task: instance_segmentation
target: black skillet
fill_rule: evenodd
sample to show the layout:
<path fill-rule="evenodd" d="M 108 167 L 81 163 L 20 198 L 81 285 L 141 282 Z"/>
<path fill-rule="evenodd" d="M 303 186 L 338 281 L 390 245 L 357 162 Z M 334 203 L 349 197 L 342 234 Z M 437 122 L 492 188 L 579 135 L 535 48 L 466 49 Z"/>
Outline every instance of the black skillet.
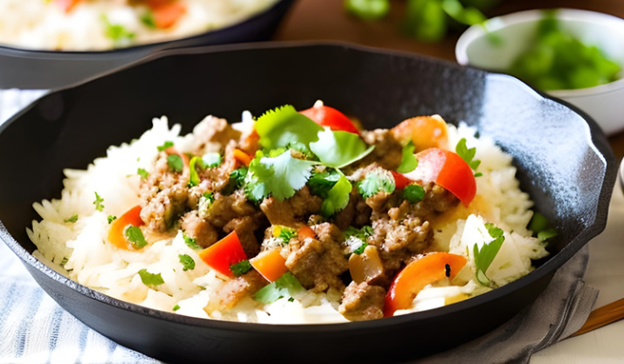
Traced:
<path fill-rule="evenodd" d="M 90 327 L 121 344 L 167 362 L 186 363 L 243 361 L 264 362 L 386 361 L 411 359 L 459 345 L 490 331 L 531 303 L 547 286 L 556 270 L 605 226 L 609 202 L 616 175 L 616 163 L 604 135 L 593 120 L 576 110 L 543 96 L 516 79 L 413 55 L 383 51 L 338 44 L 306 44 L 290 45 L 261 44 L 167 51 L 132 67 L 89 82 L 44 96 L 0 127 L 0 237 L 20 257 L 33 277 L 60 305 Z M 309 107 L 318 99 L 360 119 L 366 128 L 390 127 L 411 116 L 438 113 L 451 123 L 465 122 L 478 128 L 480 135 L 489 137 L 514 156 L 522 189 L 530 193 L 536 208 L 554 223 L 560 234 L 549 247 L 552 256 L 538 263 L 539 267 L 526 277 L 478 297 L 438 309 L 374 321 L 323 325 L 265 325 L 204 320 L 148 309 L 114 299 L 68 280 L 42 264 L 31 255 L 35 248 L 24 231 L 37 217 L 31 203 L 60 196 L 63 168 L 85 168 L 95 157 L 102 156 L 108 146 L 134 139 L 151 126 L 151 117 L 167 115 L 171 123 L 181 123 L 185 134 L 209 112 L 237 122 L 243 109 L 258 115 L 267 109 L 289 103 L 300 109 Z"/>

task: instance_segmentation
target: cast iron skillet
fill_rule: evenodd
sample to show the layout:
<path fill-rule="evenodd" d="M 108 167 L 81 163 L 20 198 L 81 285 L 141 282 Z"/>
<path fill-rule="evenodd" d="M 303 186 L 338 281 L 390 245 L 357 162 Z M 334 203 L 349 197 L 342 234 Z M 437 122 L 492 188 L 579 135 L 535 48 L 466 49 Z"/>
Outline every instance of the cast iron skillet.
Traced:
<path fill-rule="evenodd" d="M 26 49 L 14 46 L 0 44 L 0 88 L 43 89 L 55 89 L 69 86 L 132 63 L 158 51 L 177 48 L 226 44 L 269 40 L 294 0 L 280 0 L 270 8 L 244 21 L 218 30 L 201 33 L 197 35 L 168 41 L 134 46 L 104 51 L 55 51 Z"/>
<path fill-rule="evenodd" d="M 616 162 L 603 134 L 591 118 L 541 95 L 514 78 L 411 55 L 336 44 L 261 45 L 167 51 L 151 57 L 147 61 L 82 85 L 48 94 L 0 127 L 0 237 L 20 257 L 33 277 L 58 303 L 84 323 L 121 344 L 161 360 L 178 363 L 241 361 L 269 362 L 284 361 L 322 362 L 331 359 L 346 361 L 384 361 L 410 359 L 459 345 L 494 329 L 533 301 L 549 283 L 555 271 L 586 243 L 604 229 L 609 201 L 616 175 Z M 318 99 L 360 119 L 367 128 L 390 127 L 411 116 L 438 113 L 451 123 L 462 121 L 477 127 L 481 136 L 490 136 L 505 150 L 513 155 L 523 189 L 531 194 L 539 211 L 555 224 L 561 235 L 550 245 L 551 257 L 526 277 L 481 296 L 439 309 L 373 321 L 323 325 L 262 325 L 204 320 L 148 309 L 113 299 L 69 280 L 43 265 L 30 254 L 35 248 L 24 231 L 37 217 L 31 203 L 60 195 L 63 168 L 84 168 L 110 145 L 132 140 L 151 126 L 151 117 L 167 115 L 172 123 L 181 123 L 185 134 L 209 112 L 238 122 L 242 110 L 249 109 L 255 116 L 270 108 L 289 103 L 299 109 L 308 107 Z"/>

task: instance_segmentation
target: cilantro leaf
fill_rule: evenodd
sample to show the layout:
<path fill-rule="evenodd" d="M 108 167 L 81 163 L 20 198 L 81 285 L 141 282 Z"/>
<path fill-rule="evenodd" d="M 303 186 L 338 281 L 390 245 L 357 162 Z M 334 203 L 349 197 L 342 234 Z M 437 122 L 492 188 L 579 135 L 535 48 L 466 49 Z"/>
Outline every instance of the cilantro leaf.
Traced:
<path fill-rule="evenodd" d="M 156 29 L 156 23 L 153 12 L 149 10 L 147 11 L 141 15 L 140 19 L 143 24 L 149 28 L 154 29 Z"/>
<path fill-rule="evenodd" d="M 222 162 L 222 159 L 220 154 L 215 152 L 205 154 L 202 158 L 203 162 L 207 169 L 208 168 L 212 168 L 220 166 Z"/>
<path fill-rule="evenodd" d="M 175 173 L 182 173 L 184 166 L 184 164 L 182 158 L 176 154 L 172 154 L 167 156 L 167 163 L 170 171 L 174 172 Z"/>
<path fill-rule="evenodd" d="M 115 219 L 116 221 L 117 217 L 113 215 L 109 215 L 107 218 L 108 224 L 111 224 Z"/>
<path fill-rule="evenodd" d="M 403 193 L 403 197 L 412 204 L 420 202 L 424 197 L 425 196 L 425 192 L 423 187 L 417 184 L 413 183 L 404 188 Z"/>
<path fill-rule="evenodd" d="M 358 182 L 357 187 L 359 193 L 365 198 L 370 197 L 382 191 L 389 193 L 391 193 L 396 189 L 394 179 L 391 175 L 380 169 L 379 169 L 368 172 L 364 179 Z"/>
<path fill-rule="evenodd" d="M 489 286 L 490 282 L 485 273 L 494 259 L 501 247 L 505 239 L 503 230 L 489 223 L 485 224 L 489 234 L 494 240 L 484 243 L 480 250 L 477 244 L 473 245 L 474 260 L 477 271 L 477 279 L 479 283 L 485 286 Z"/>
<path fill-rule="evenodd" d="M 248 173 L 245 179 L 246 185 L 246 193 L 249 198 L 254 201 L 259 201 L 271 195 L 280 201 L 293 196 L 297 190 L 301 189 L 306 183 L 311 173 L 313 162 L 292 158 L 289 149 L 276 157 L 256 157 L 250 164 Z"/>
<path fill-rule="evenodd" d="M 240 276 L 248 272 L 252 269 L 251 263 L 247 260 L 244 260 L 232 265 L 231 265 L 230 269 L 235 276 Z"/>
<path fill-rule="evenodd" d="M 171 141 L 165 141 L 163 145 L 157 147 L 158 151 L 163 151 L 169 148 L 174 146 L 174 143 Z"/>
<path fill-rule="evenodd" d="M 142 180 L 146 180 L 149 176 L 149 174 L 146 170 L 142 168 L 138 168 L 137 170 L 137 174 L 142 177 L 141 178 Z"/>
<path fill-rule="evenodd" d="M 329 217 L 335 213 L 345 208 L 349 202 L 351 192 L 353 188 L 350 182 L 343 174 L 339 172 L 339 178 L 336 184 L 328 191 L 326 196 L 322 203 L 320 211 L 322 216 Z"/>
<path fill-rule="evenodd" d="M 235 191 L 243 186 L 245 182 L 245 179 L 248 173 L 248 169 L 245 167 L 240 167 L 230 173 L 228 185 L 227 183 L 226 187 L 221 191 L 225 195 L 230 195 Z"/>
<path fill-rule="evenodd" d="M 104 201 L 104 199 L 96 192 L 95 191 L 95 196 L 96 198 L 93 203 L 95 205 L 95 209 L 98 211 L 102 211 L 104 209 L 104 205 L 102 204 Z"/>
<path fill-rule="evenodd" d="M 278 236 L 278 238 L 282 239 L 282 240 L 284 244 L 288 244 L 291 238 L 292 238 L 297 235 L 297 231 L 294 229 L 285 226 L 281 226 L 280 228 L 280 232 Z"/>
<path fill-rule="evenodd" d="M 318 141 L 310 143 L 310 149 L 319 159 L 323 165 L 337 168 L 341 168 L 363 158 L 373 151 L 374 146 L 369 146 L 356 134 L 344 131 L 334 131 L 327 128 L 318 134 Z"/>
<path fill-rule="evenodd" d="M 558 235 L 557 231 L 550 223 L 545 216 L 538 212 L 535 212 L 529 224 L 528 229 L 533 231 L 533 236 L 537 237 L 541 241 L 545 241 L 549 239 Z"/>
<path fill-rule="evenodd" d="M 74 215 L 70 217 L 65 219 L 64 222 L 66 222 L 75 223 L 78 219 L 78 215 L 76 215 L 78 214 Z"/>
<path fill-rule="evenodd" d="M 157 286 L 165 283 L 162 277 L 161 273 L 154 274 L 147 271 L 147 269 L 142 269 L 138 271 L 138 273 L 144 285 L 149 286 Z"/>
<path fill-rule="evenodd" d="M 324 199 L 328 197 L 330 191 L 339 180 L 342 176 L 336 170 L 332 170 L 328 172 L 313 172 L 307 183 L 309 189 L 311 194 L 318 196 Z"/>
<path fill-rule="evenodd" d="M 369 226 L 364 226 L 360 229 L 358 229 L 352 226 L 351 226 L 346 230 L 344 232 L 346 238 L 354 237 L 360 239 L 358 240 L 366 241 L 368 237 L 372 236 L 374 233 L 373 227 Z"/>
<path fill-rule="evenodd" d="M 183 233 L 183 237 L 184 241 L 188 247 L 194 250 L 198 250 L 203 249 L 196 243 L 196 239 L 190 237 L 185 234 L 187 233 Z"/>
<path fill-rule="evenodd" d="M 183 271 L 192 270 L 195 268 L 195 262 L 191 256 L 184 254 L 180 254 L 179 256 L 178 254 L 179 260 L 179 261 L 183 266 Z"/>
<path fill-rule="evenodd" d="M 109 20 L 106 15 L 103 14 L 101 18 L 104 24 L 104 32 L 105 36 L 112 40 L 115 46 L 122 46 L 127 45 L 134 39 L 136 35 L 132 32 L 127 29 L 123 26 L 118 24 L 112 24 Z"/>
<path fill-rule="evenodd" d="M 359 245 L 354 251 L 353 249 L 353 254 L 360 255 L 363 253 L 368 245 L 368 243 L 364 241 L 363 241 L 361 245 Z"/>
<path fill-rule="evenodd" d="M 305 289 L 291 272 L 287 272 L 278 279 L 270 284 L 264 287 L 254 294 L 253 298 L 257 301 L 267 304 L 272 303 L 280 299 L 288 296 L 291 297 L 305 290 Z"/>
<path fill-rule="evenodd" d="M 148 244 L 140 228 L 136 226 L 129 226 L 124 232 L 125 237 L 126 236 L 127 240 L 131 242 L 132 246 L 136 249 L 142 248 Z"/>
<path fill-rule="evenodd" d="M 196 167 L 197 164 L 200 168 L 203 166 L 203 162 L 201 158 L 195 156 L 190 160 L 189 164 L 190 174 L 189 184 L 188 182 L 189 187 L 191 187 L 199 185 L 200 180 Z"/>
<path fill-rule="evenodd" d="M 476 147 L 470 148 L 467 147 L 465 138 L 463 138 L 456 144 L 456 153 L 469 165 L 471 169 L 476 171 L 481 162 L 480 160 L 472 160 L 476 154 Z"/>
<path fill-rule="evenodd" d="M 307 117 L 297 112 L 293 106 L 289 105 L 285 105 L 269 111 L 259 117 L 255 124 L 255 129 L 260 137 L 259 142 L 262 147 L 269 149 L 273 149 L 287 146 L 292 143 L 301 143 L 307 146 L 318 139 L 317 134 L 324 129 Z"/>
<path fill-rule="evenodd" d="M 418 161 L 414 154 L 415 146 L 411 140 L 407 145 L 403 147 L 402 154 L 402 158 L 400 166 L 395 170 L 400 173 L 408 173 L 414 170 L 418 165 Z"/>

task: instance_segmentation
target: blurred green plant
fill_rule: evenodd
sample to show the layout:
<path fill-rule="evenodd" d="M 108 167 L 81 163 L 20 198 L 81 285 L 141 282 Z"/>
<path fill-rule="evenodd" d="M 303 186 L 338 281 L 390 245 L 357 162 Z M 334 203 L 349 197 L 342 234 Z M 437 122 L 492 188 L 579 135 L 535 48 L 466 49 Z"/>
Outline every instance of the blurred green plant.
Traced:
<path fill-rule="evenodd" d="M 555 11 L 545 11 L 545 17 L 538 23 L 534 38 L 531 42 L 531 46 L 516 58 L 507 72 L 521 79 L 531 85 L 542 90 L 552 90 L 575 89 L 592 87 L 611 82 L 617 79 L 621 68 L 617 63 L 607 58 L 598 47 L 585 44 L 567 32 L 562 30 Z"/>
<path fill-rule="evenodd" d="M 481 10 L 486 9 L 496 4 L 500 0 L 406 0 L 406 9 L 401 28 L 404 33 L 421 41 L 430 42 L 440 41 L 446 35 L 450 28 L 459 26 L 463 27 L 482 23 L 487 19 Z M 369 21 L 381 19 L 388 14 L 390 7 L 390 0 L 344 0 L 345 8 L 347 12 L 358 18 Z"/>

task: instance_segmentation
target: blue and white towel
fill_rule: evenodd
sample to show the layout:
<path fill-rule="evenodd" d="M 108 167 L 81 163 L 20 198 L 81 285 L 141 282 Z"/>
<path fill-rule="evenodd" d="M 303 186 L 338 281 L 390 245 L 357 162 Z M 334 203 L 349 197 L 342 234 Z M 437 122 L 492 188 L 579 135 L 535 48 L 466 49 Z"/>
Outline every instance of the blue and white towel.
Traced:
<path fill-rule="evenodd" d="M 126 348 L 115 343 L 87 327 L 57 305 L 34 281 L 18 259 L 5 244 L 0 243 L 0 352 L 0 364 L 26 363 L 30 364 L 47 363 L 69 364 L 73 363 L 148 364 L 157 364 L 161 362 Z M 528 363 L 532 354 L 565 338 L 575 332 L 584 324 L 597 298 L 598 291 L 585 285 L 582 279 L 588 263 L 589 251 L 587 246 L 558 271 L 550 285 L 534 304 L 521 312 L 511 320 L 491 333 L 455 349 L 418 361 L 424 363 Z M 43 95 L 44 91 L 29 91 L 8 90 L 0 92 L 0 124 L 28 103 Z"/>

